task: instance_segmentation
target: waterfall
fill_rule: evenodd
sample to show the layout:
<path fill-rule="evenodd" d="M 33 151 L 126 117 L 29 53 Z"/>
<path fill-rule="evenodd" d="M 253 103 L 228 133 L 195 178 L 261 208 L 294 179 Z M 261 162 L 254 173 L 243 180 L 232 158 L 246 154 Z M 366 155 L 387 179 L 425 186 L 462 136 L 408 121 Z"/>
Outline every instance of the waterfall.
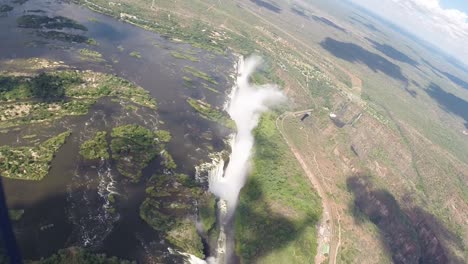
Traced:
<path fill-rule="evenodd" d="M 246 59 L 240 58 L 237 68 L 237 81 L 233 88 L 227 104 L 227 111 L 236 124 L 237 132 L 232 136 L 230 141 L 232 150 L 227 168 L 223 173 L 224 161 L 221 166 L 215 166 L 210 174 L 209 181 L 209 188 L 212 193 L 220 199 L 218 206 L 219 210 L 220 234 L 218 241 L 217 250 L 216 263 L 221 264 L 229 262 L 230 256 L 233 253 L 234 243 L 232 228 L 232 220 L 238 201 L 239 193 L 246 181 L 250 166 L 250 160 L 254 143 L 254 138 L 252 131 L 257 127 L 261 114 L 269 110 L 269 107 L 277 103 L 284 101 L 285 97 L 276 85 L 255 85 L 249 83 L 249 78 L 262 61 L 259 57 L 253 56 Z"/>
<path fill-rule="evenodd" d="M 223 158 L 223 153 L 214 154 L 211 158 L 213 162 L 203 164 L 195 169 L 197 170 L 196 176 L 197 180 L 202 181 L 201 172 L 208 172 L 208 181 L 210 190 L 219 200 L 217 204 L 218 210 L 218 220 L 220 231 L 216 247 L 215 256 L 208 257 L 206 261 L 201 260 L 194 256 L 187 254 L 182 254 L 188 257 L 187 262 L 193 264 L 207 263 L 210 264 L 225 264 L 230 262 L 231 257 L 234 252 L 234 242 L 232 220 L 237 204 L 240 192 L 246 181 L 249 172 L 251 155 L 254 144 L 254 137 L 252 133 L 257 126 L 262 113 L 268 111 L 270 107 L 285 100 L 286 98 L 276 85 L 255 85 L 249 83 L 249 78 L 261 62 L 260 57 L 252 56 L 245 60 L 241 57 L 237 65 L 237 79 L 225 106 L 227 111 L 236 124 L 237 132 L 231 136 L 229 141 L 231 148 L 228 165 L 225 171 L 224 168 L 225 162 Z"/>

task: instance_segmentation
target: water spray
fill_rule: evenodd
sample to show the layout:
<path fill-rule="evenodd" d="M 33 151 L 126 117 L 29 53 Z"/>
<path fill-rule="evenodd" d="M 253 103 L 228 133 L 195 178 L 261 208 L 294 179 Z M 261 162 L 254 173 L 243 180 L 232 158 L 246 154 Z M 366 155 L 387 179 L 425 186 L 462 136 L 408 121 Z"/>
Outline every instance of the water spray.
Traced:
<path fill-rule="evenodd" d="M 220 173 L 218 167 L 216 173 L 212 174 L 209 180 L 209 188 L 212 193 L 220 199 L 218 207 L 220 212 L 219 216 L 220 224 L 220 238 L 223 241 L 218 241 L 218 246 L 216 259 L 219 264 L 226 263 L 232 251 L 233 241 L 226 229 L 229 222 L 231 221 L 236 208 L 240 192 L 246 181 L 250 167 L 250 161 L 254 144 L 254 137 L 252 133 L 257 126 L 262 113 L 268 111 L 270 107 L 283 101 L 285 101 L 285 97 L 276 85 L 269 84 L 263 85 L 256 85 L 249 83 L 250 76 L 261 63 L 260 57 L 253 56 L 246 59 L 240 58 L 237 68 L 237 81 L 232 90 L 227 107 L 227 111 L 236 124 L 237 132 L 231 139 L 231 153 L 228 165 L 224 173 Z"/>

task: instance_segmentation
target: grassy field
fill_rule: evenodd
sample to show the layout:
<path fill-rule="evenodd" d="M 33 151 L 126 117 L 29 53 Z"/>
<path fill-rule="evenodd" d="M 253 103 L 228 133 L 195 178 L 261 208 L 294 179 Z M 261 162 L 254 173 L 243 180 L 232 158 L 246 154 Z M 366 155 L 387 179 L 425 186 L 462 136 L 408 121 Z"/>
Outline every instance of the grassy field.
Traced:
<path fill-rule="evenodd" d="M 316 235 L 316 225 L 321 215 L 320 199 L 313 190 L 311 185 L 303 175 L 299 165 L 276 129 L 275 124 L 275 115 L 267 114 L 262 119 L 255 133 L 256 143 L 252 174 L 242 191 L 238 210 L 236 214 L 236 230 L 237 250 L 242 259 L 242 263 L 309 263 L 313 262 L 317 250 Z"/>

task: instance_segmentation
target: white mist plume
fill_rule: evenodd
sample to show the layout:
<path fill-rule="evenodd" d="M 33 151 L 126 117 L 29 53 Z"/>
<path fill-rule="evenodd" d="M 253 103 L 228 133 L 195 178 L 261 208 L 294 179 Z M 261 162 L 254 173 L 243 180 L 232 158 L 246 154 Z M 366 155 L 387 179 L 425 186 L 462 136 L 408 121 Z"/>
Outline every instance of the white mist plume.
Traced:
<path fill-rule="evenodd" d="M 249 162 L 254 144 L 254 138 L 252 131 L 258 124 L 261 114 L 269 109 L 269 107 L 286 99 L 283 94 L 276 85 L 254 85 L 249 83 L 250 76 L 261 62 L 260 57 L 253 56 L 246 59 L 245 61 L 241 58 L 238 65 L 238 73 L 236 86 L 232 90 L 228 107 L 228 112 L 231 118 L 235 121 L 237 128 L 237 133 L 233 138 L 231 142 L 231 153 L 229 163 L 223 176 L 215 179 L 210 179 L 210 191 L 218 197 L 227 202 L 227 213 L 223 220 L 229 220 L 236 207 L 239 193 L 245 183 L 249 169 Z"/>

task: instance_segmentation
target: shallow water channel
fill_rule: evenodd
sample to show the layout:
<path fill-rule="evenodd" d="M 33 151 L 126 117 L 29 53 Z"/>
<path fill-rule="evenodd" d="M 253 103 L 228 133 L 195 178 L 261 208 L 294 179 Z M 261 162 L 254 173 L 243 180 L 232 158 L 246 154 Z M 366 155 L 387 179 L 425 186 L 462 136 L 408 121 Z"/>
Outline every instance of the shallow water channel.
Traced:
<path fill-rule="evenodd" d="M 114 100 L 107 98 L 100 99 L 85 116 L 66 117 L 48 124 L 27 125 L 0 134 L 0 145 L 29 145 L 31 140 L 23 139 L 25 135 L 36 134 L 38 139 L 44 140 L 66 130 L 71 130 L 72 134 L 53 160 L 50 172 L 42 181 L 28 181 L 3 179 L 9 207 L 13 209 L 24 209 L 25 213 L 19 222 L 15 222 L 15 231 L 24 259 L 38 259 L 49 256 L 60 249 L 72 246 L 86 247 L 108 255 L 151 264 L 154 255 L 167 254 L 167 245 L 161 243 L 162 238 L 139 217 L 139 207 L 144 198 L 146 180 L 158 170 L 158 162 L 154 161 L 144 170 L 142 180 L 138 183 L 130 183 L 119 176 L 111 161 L 86 162 L 78 154 L 80 144 L 98 130 L 109 130 L 115 126 L 134 123 L 170 131 L 173 137 L 168 146 L 169 151 L 178 165 L 178 171 L 194 176 L 194 166 L 206 161 L 208 152 L 224 149 L 223 140 L 228 133 L 219 126 L 198 116 L 186 101 L 187 97 L 202 99 L 215 106 L 221 106 L 226 98 L 226 89 L 231 87 L 234 57 L 230 55 L 216 55 L 185 44 L 175 43 L 156 34 L 91 11 L 76 5 L 54 1 L 29 1 L 21 5 L 4 1 L 0 2 L 14 6 L 14 10 L 0 17 L 0 63 L 14 59 L 38 57 L 58 61 L 77 69 L 98 71 L 118 75 L 148 90 L 158 103 L 158 111 L 142 108 L 136 111 L 127 110 Z M 75 20 L 89 29 L 82 34 L 95 40 L 98 46 L 49 40 L 36 36 L 34 29 L 18 28 L 16 19 L 32 10 L 42 10 L 41 15 L 64 16 Z M 186 66 L 191 66 L 209 74 L 220 84 L 215 88 L 221 93 L 214 93 L 204 88 L 201 79 L 194 83 L 196 87 L 188 88 L 184 86 L 182 69 Z M 110 214 L 105 210 L 106 202 L 105 196 L 111 192 L 118 192 L 120 196 L 116 214 Z M 97 62 L 82 60 L 79 55 L 79 50 L 84 48 L 97 51 L 102 54 L 105 61 Z M 198 58 L 199 62 L 177 59 L 171 56 L 171 51 L 181 51 L 189 53 Z M 142 58 L 135 58 L 129 54 L 133 51 L 139 52 Z M 176 258 L 167 257 L 167 261 L 179 262 Z M 1 67 L 0 71 L 11 71 Z"/>

